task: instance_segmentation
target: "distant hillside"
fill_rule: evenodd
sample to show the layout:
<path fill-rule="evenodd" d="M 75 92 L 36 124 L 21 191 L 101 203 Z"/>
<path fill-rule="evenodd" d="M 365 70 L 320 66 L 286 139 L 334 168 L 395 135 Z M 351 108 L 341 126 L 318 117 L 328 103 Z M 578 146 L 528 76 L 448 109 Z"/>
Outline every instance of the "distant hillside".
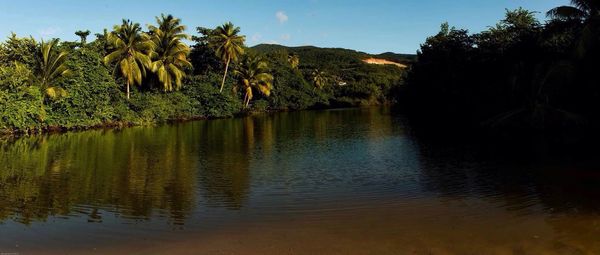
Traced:
<path fill-rule="evenodd" d="M 416 60 L 416 55 L 404 54 L 399 54 L 388 52 L 376 55 L 348 49 L 338 48 L 321 48 L 313 46 L 288 47 L 286 46 L 269 44 L 260 44 L 251 48 L 254 50 L 266 54 L 274 54 L 278 53 L 285 54 L 297 54 L 300 58 L 303 65 L 312 66 L 316 68 L 338 69 L 349 68 L 359 65 L 364 61 L 368 59 L 378 59 L 390 61 L 396 63 L 389 63 L 397 66 L 408 65 Z"/>
<path fill-rule="evenodd" d="M 414 56 L 390 53 L 375 55 L 348 49 L 336 48 L 321 48 L 312 46 L 290 47 L 278 45 L 263 44 L 252 47 L 249 51 L 263 54 L 270 62 L 270 68 L 275 78 L 273 96 L 268 100 L 274 100 L 276 109 L 279 101 L 286 102 L 293 102 L 292 105 L 302 105 L 318 99 L 324 105 L 346 106 L 367 105 L 389 102 L 399 90 L 402 85 L 406 68 L 414 58 Z M 299 59 L 299 65 L 294 69 L 288 61 L 290 55 L 297 55 Z M 315 74 L 321 75 L 322 88 L 316 89 Z M 291 108 L 303 108 L 297 106 Z"/>
<path fill-rule="evenodd" d="M 385 53 L 380 54 L 376 55 L 373 55 L 374 58 L 384 59 L 390 61 L 399 63 L 404 64 L 410 64 L 416 61 L 417 57 L 416 54 L 400 54 L 391 52 L 387 52 Z"/>

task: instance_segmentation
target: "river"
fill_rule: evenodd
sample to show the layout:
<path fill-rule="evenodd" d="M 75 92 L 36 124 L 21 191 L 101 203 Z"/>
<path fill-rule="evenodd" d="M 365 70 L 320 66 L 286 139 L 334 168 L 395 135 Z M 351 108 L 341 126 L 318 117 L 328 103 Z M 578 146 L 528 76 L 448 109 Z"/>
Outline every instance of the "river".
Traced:
<path fill-rule="evenodd" d="M 384 107 L 277 113 L 243 118 L 199 121 L 162 126 L 87 131 L 0 140 L 0 253 L 31 254 L 427 254 L 600 254 L 600 161 L 592 156 L 553 155 L 545 150 L 527 149 L 527 153 L 504 153 L 506 149 L 484 146 L 480 142 L 440 143 L 422 136 L 401 116 Z"/>

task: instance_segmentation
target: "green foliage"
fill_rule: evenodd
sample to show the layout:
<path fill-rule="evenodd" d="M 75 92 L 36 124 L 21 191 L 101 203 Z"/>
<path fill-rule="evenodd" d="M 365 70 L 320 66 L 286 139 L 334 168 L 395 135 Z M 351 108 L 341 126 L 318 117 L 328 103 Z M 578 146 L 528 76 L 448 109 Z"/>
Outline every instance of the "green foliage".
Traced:
<path fill-rule="evenodd" d="M 87 43 L 87 38 L 90 34 L 91 32 L 88 30 L 83 31 L 79 30 L 81 31 L 76 31 L 75 34 L 76 35 L 80 37 L 80 44 L 81 46 L 85 46 Z"/>
<path fill-rule="evenodd" d="M 26 131 L 33 130 L 37 130 L 41 121 L 45 118 L 46 112 L 42 100 L 43 98 L 39 88 L 30 85 L 29 77 L 33 74 L 29 69 L 24 66 L 15 63 L 11 66 L 5 67 L 0 67 L 0 106 L 0 130 L 5 130 L 17 128 Z"/>
<path fill-rule="evenodd" d="M 152 65 L 152 71 L 158 78 L 158 80 L 162 85 L 164 91 L 171 91 L 180 89 L 182 85 L 182 80 L 185 76 L 185 69 L 193 67 L 187 58 L 190 52 L 189 47 L 181 41 L 190 37 L 184 33 L 186 28 L 181 23 L 180 19 L 175 18 L 171 15 L 167 16 L 163 15 L 159 18 L 156 18 L 159 27 L 149 26 L 150 32 L 150 39 L 154 45 L 154 52 L 152 55 L 153 60 Z"/>
<path fill-rule="evenodd" d="M 185 27 L 172 15 L 162 15 L 155 26 L 148 26 L 148 31 L 143 31 L 139 24 L 126 20 L 111 31 L 95 34 L 96 39 L 88 43 L 89 31 L 76 31 L 81 40 L 74 42 L 61 42 L 54 40 L 40 44 L 31 38 L 19 38 L 14 35 L 0 45 L 0 124 L 1 132 L 34 132 L 52 129 L 80 129 L 108 125 L 144 125 L 176 120 L 232 117 L 244 111 L 295 110 L 314 108 L 358 105 L 368 103 L 379 103 L 391 100 L 388 91 L 401 85 L 403 70 L 393 66 L 366 65 L 362 60 L 372 55 L 344 49 L 322 49 L 314 47 L 291 48 L 280 46 L 258 46 L 251 50 L 244 46 L 245 37 L 239 34 L 240 28 L 228 23 L 213 29 L 197 28 L 199 35 L 192 38 L 197 43 L 189 49 L 182 41 L 190 37 L 184 33 Z M 327 75 L 327 84 L 320 89 L 315 89 L 311 72 L 317 68 Z M 227 71 L 229 67 L 236 70 L 234 79 L 226 79 Z M 53 100 L 45 100 L 46 92 L 55 96 Z M 388 58 L 404 56 L 386 52 Z M 129 85 L 139 85 L 130 92 Z M 123 86 L 127 87 L 127 93 L 120 91 Z M 224 87 L 235 89 L 222 91 Z M 249 102 L 255 100 L 250 109 Z"/>
<path fill-rule="evenodd" d="M 123 20 L 121 25 L 116 25 L 113 32 L 108 34 L 107 39 L 108 43 L 113 47 L 113 51 L 104 57 L 104 61 L 107 65 L 111 63 L 116 62 L 114 73 L 122 76 L 126 81 L 127 98 L 130 98 L 130 86 L 136 84 L 141 86 L 143 77 L 146 75 L 146 70 L 151 68 L 151 61 L 150 56 L 156 46 L 150 40 L 147 34 L 142 33 L 140 25 L 127 20 Z"/>
<path fill-rule="evenodd" d="M 68 78 L 64 80 L 61 84 L 69 93 L 68 97 L 55 101 L 50 104 L 52 110 L 50 116 L 49 122 L 50 126 L 77 127 L 94 126 L 121 120 L 127 120 L 133 113 L 123 109 L 126 105 L 125 98 L 118 88 L 119 87 L 111 75 L 110 71 L 102 64 L 102 54 L 92 49 L 86 48 L 81 48 L 71 52 L 67 64 L 72 73 Z"/>
<path fill-rule="evenodd" d="M 268 62 L 263 59 L 260 56 L 246 55 L 238 67 L 234 72 L 238 79 L 236 90 L 242 89 L 244 96 L 244 104 L 247 109 L 250 101 L 254 96 L 253 90 L 259 91 L 262 95 L 269 96 L 273 87 L 273 76 L 269 73 Z"/>
<path fill-rule="evenodd" d="M 220 93 L 218 89 L 213 85 L 219 82 L 220 78 L 218 74 L 212 74 L 207 76 L 195 76 L 190 79 L 183 88 L 182 92 L 190 96 L 194 105 L 193 105 L 196 110 L 195 114 L 196 116 L 221 118 L 226 117 L 231 117 L 240 111 L 242 104 L 237 98 L 227 93 Z"/>
<path fill-rule="evenodd" d="M 37 50 L 37 43 L 32 37 L 28 38 L 18 38 L 16 34 L 12 33 L 8 40 L 1 44 L 0 45 L 0 64 L 5 66 L 10 65 L 15 62 L 18 62 L 26 65 L 30 68 L 33 68 L 37 62 L 35 58 Z"/>
<path fill-rule="evenodd" d="M 286 47 L 278 45 L 267 45 L 263 44 L 253 47 L 251 51 L 267 54 L 271 63 L 271 68 L 275 78 L 273 94 L 269 100 L 273 109 L 302 109 L 318 107 L 347 106 L 353 106 L 365 104 L 381 103 L 394 100 L 390 91 L 395 88 L 402 86 L 403 82 L 404 70 L 394 66 L 368 65 L 361 60 L 377 56 L 345 49 L 332 49 L 312 47 Z M 388 53 L 383 55 L 390 59 L 395 60 L 401 59 L 409 63 L 410 56 Z M 296 71 L 290 64 L 290 56 L 296 56 L 301 60 Z"/>
<path fill-rule="evenodd" d="M 198 75 L 200 74 L 205 75 L 216 72 L 224 68 L 222 65 L 221 61 L 216 54 L 214 50 L 209 43 L 210 37 L 214 30 L 208 28 L 200 27 L 195 28 L 200 36 L 192 36 L 192 40 L 196 43 L 192 47 L 190 55 L 190 59 L 194 70 L 194 74 Z"/>
<path fill-rule="evenodd" d="M 63 78 L 68 76 L 72 73 L 65 63 L 69 54 L 64 51 L 58 52 L 57 49 L 58 40 L 52 40 L 48 42 L 41 41 L 38 53 L 36 56 L 37 64 L 34 76 L 36 85 L 38 85 L 44 94 L 51 99 L 56 99 L 67 96 L 67 91 L 56 84 Z"/>
<path fill-rule="evenodd" d="M 271 109 L 282 110 L 295 110 L 311 108 L 319 103 L 326 104 L 327 100 L 317 94 L 313 85 L 308 82 L 303 76 L 300 71 L 292 69 L 287 63 L 271 62 L 274 63 L 271 71 L 274 77 L 273 90 L 268 99 Z"/>
<path fill-rule="evenodd" d="M 229 66 L 231 62 L 236 63 L 240 57 L 241 58 L 244 53 L 244 48 L 245 36 L 239 35 L 241 28 L 234 26 L 230 21 L 214 29 L 209 37 L 209 46 L 213 48 L 217 56 L 226 64 L 223 78 L 220 89 L 222 93 L 226 79 Z"/>

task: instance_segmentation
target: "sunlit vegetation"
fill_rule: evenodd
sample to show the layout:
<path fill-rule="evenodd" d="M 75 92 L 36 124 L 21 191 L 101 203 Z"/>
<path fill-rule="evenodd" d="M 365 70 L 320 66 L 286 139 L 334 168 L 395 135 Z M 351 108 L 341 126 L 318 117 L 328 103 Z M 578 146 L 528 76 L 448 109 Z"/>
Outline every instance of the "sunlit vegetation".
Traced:
<path fill-rule="evenodd" d="M 265 96 L 269 96 L 272 89 L 273 76 L 268 71 L 268 63 L 260 57 L 249 55 L 243 59 L 235 73 L 239 80 L 238 85 L 243 90 L 244 96 L 244 100 L 243 102 L 246 108 L 254 96 L 253 94 L 253 90 L 257 90 Z"/>
<path fill-rule="evenodd" d="M 157 123 L 166 121 L 231 116 L 252 111 L 309 109 L 401 102 L 404 109 L 421 119 L 443 123 L 450 118 L 455 123 L 496 128 L 576 128 L 598 124 L 600 82 L 593 66 L 600 52 L 599 6 L 592 0 L 573 0 L 571 5 L 554 8 L 547 12 L 548 20 L 540 23 L 532 12 L 522 9 L 507 11 L 505 18 L 485 31 L 476 34 L 444 24 L 438 34 L 427 38 L 416 56 L 387 53 L 372 55 L 351 50 L 308 47 L 289 47 L 263 44 L 248 48 L 241 28 L 229 22 L 214 28 L 196 27 L 196 35 L 191 36 L 179 18 L 163 14 L 146 30 L 137 23 L 127 20 L 111 29 L 95 34 L 95 41 L 87 40 L 91 32 L 83 29 L 74 33 L 81 39 L 74 42 L 51 40 L 39 43 L 34 38 L 19 38 L 14 34 L 0 44 L 0 102 L 4 106 L 0 111 L 0 129 L 4 132 L 27 132 L 61 128 L 84 128 L 107 125 L 132 125 Z M 408 65 L 407 69 L 392 65 L 368 65 L 363 60 L 373 58 Z M 193 45 L 186 45 L 188 39 L 192 39 Z"/>
<path fill-rule="evenodd" d="M 193 66 L 187 59 L 191 49 L 181 40 L 190 39 L 190 36 L 184 33 L 186 28 L 182 25 L 180 20 L 170 15 L 167 16 L 163 15 L 157 19 L 158 27 L 153 26 L 149 26 L 150 32 L 150 39 L 154 45 L 154 50 L 152 68 L 152 72 L 157 76 L 159 81 L 162 85 L 164 91 L 171 91 L 180 89 L 182 85 L 182 80 L 185 76 L 185 69 Z"/>
<path fill-rule="evenodd" d="M 228 22 L 211 31 L 209 38 L 209 43 L 217 55 L 225 64 L 223 79 L 220 88 L 221 93 L 223 90 L 229 67 L 232 61 L 236 63 L 240 57 L 244 54 L 244 47 L 245 37 L 240 35 L 240 28 L 235 26 L 230 22 Z"/>
<path fill-rule="evenodd" d="M 317 69 L 315 69 L 312 73 L 312 81 L 316 88 L 321 89 L 325 86 L 328 81 L 328 79 L 325 72 Z"/>
<path fill-rule="evenodd" d="M 114 74 L 118 74 L 125 79 L 126 87 L 126 93 L 127 99 L 130 99 L 130 86 L 135 85 L 141 86 L 143 79 L 147 73 L 147 69 L 151 69 L 151 59 L 150 55 L 154 50 L 156 46 L 150 39 L 148 35 L 141 32 L 142 29 L 138 23 L 133 23 L 128 20 L 123 20 L 122 24 L 114 27 L 114 31 L 108 34 L 107 39 L 113 51 L 104 58 L 105 65 L 109 65 L 114 62 Z"/>
<path fill-rule="evenodd" d="M 401 86 L 403 70 L 390 67 L 375 67 L 362 63 L 363 59 L 376 56 L 344 49 L 294 48 L 271 45 L 264 45 L 248 48 L 241 28 L 229 22 L 215 28 L 198 27 L 195 35 L 190 35 L 182 21 L 174 16 L 164 14 L 156 17 L 156 23 L 143 27 L 138 23 L 125 19 L 118 25 L 95 34 L 95 40 L 89 38 L 92 32 L 86 29 L 73 32 L 80 38 L 76 41 L 60 41 L 56 39 L 38 42 L 31 37 L 21 38 L 14 34 L 0 44 L 0 117 L 0 133 L 37 132 L 60 129 L 79 129 L 102 126 L 143 125 L 175 120 L 230 117 L 254 111 L 294 110 L 382 103 L 393 101 L 389 88 Z M 312 73 L 316 68 L 327 74 L 328 83 L 320 82 L 316 90 Z M 399 57 L 409 63 L 409 57 L 385 53 L 388 58 Z M 191 38 L 193 45 L 186 44 Z"/>
<path fill-rule="evenodd" d="M 40 50 L 37 57 L 38 65 L 36 69 L 35 80 L 34 82 L 38 84 L 44 93 L 50 98 L 55 99 L 61 97 L 66 96 L 67 92 L 62 88 L 55 86 L 59 79 L 63 78 L 69 75 L 71 71 L 66 65 L 67 54 L 65 51 L 59 52 L 56 50 L 57 40 L 52 40 L 48 42 L 41 41 Z M 21 64 L 15 61 L 15 65 L 19 65 Z"/>

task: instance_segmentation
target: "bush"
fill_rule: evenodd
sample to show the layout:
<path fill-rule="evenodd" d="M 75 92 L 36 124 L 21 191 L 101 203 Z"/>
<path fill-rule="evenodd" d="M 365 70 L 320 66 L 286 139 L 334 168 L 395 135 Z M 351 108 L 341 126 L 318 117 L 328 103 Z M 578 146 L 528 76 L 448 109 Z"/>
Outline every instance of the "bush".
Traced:
<path fill-rule="evenodd" d="M 127 120 L 135 113 L 129 112 L 122 107 L 127 105 L 126 100 L 118 85 L 113 77 L 101 61 L 102 57 L 98 52 L 84 47 L 73 51 L 69 54 L 68 66 L 74 72 L 71 76 L 63 80 L 60 86 L 67 90 L 69 96 L 56 101 L 48 102 L 51 109 L 48 124 L 52 126 L 72 127 L 100 125 L 107 122 Z"/>
<path fill-rule="evenodd" d="M 207 76 L 193 76 L 187 81 L 182 90 L 183 93 L 190 97 L 192 106 L 195 110 L 194 114 L 199 117 L 213 117 L 217 118 L 232 117 L 242 109 L 242 105 L 241 101 L 226 90 L 222 93 L 220 93 L 216 85 L 220 83 L 221 76 L 217 74 L 212 74 Z M 231 87 L 230 83 L 225 87 Z"/>
<path fill-rule="evenodd" d="M 24 66 L 16 64 L 8 67 L 0 67 L 0 105 L 3 105 L 0 109 L 0 129 L 13 129 L 15 128 L 27 131 L 40 129 L 44 120 L 46 115 L 46 111 L 42 103 L 43 98 L 39 88 L 29 85 L 29 78 L 32 72 Z"/>

